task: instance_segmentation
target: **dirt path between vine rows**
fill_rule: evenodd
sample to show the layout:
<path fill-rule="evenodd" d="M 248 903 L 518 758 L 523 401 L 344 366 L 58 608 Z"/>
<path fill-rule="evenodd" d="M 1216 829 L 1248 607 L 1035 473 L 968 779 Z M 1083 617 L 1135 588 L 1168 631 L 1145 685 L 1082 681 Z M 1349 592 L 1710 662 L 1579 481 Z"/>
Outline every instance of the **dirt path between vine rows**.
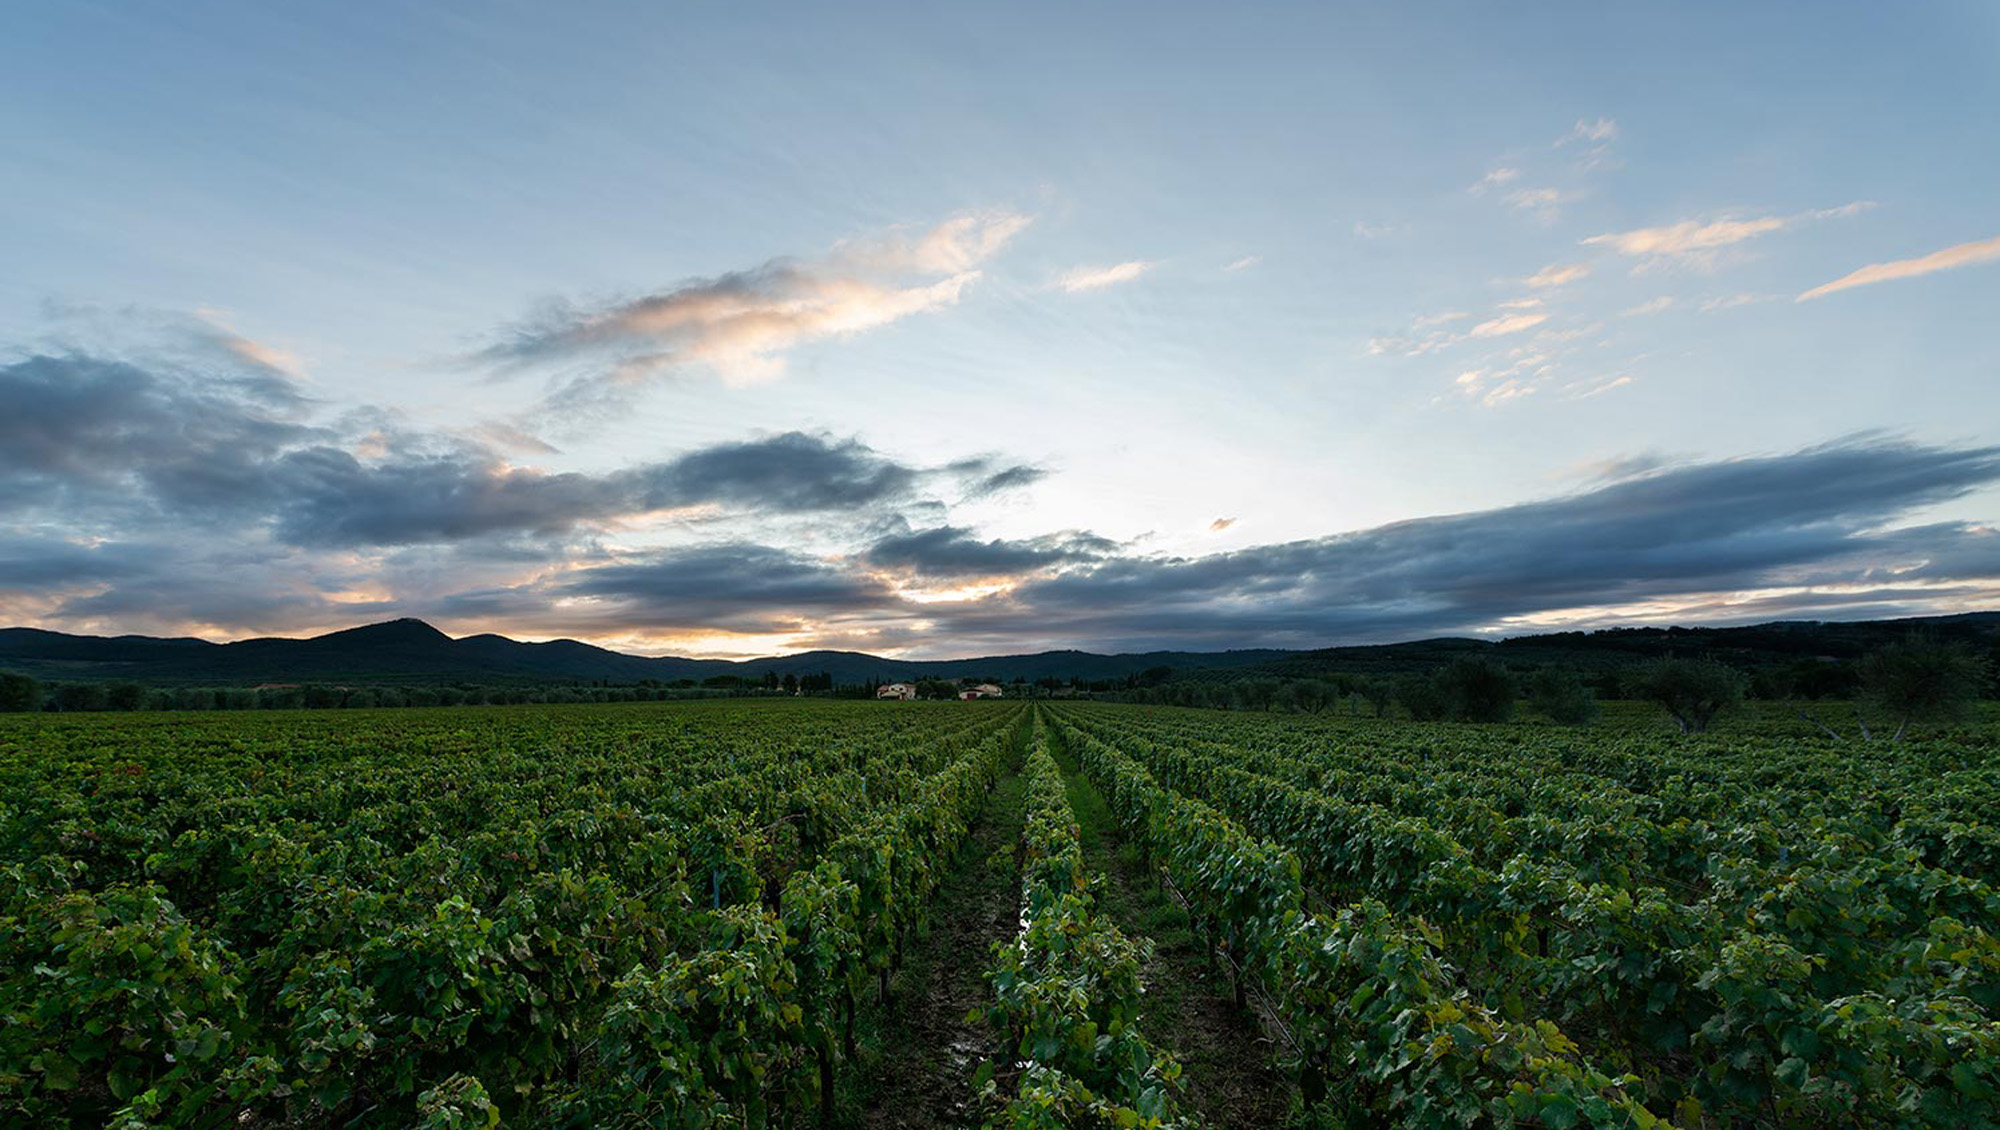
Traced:
<path fill-rule="evenodd" d="M 1012 772 L 998 781 L 955 869 L 936 895 L 929 935 L 910 944 L 904 965 L 892 982 L 892 1000 L 882 1012 L 874 1059 L 859 1091 L 867 1130 L 925 1130 L 962 1125 L 967 1121 L 975 1069 L 999 1050 L 984 1020 L 967 1021 L 967 1013 L 990 1002 L 987 980 L 993 942 L 1012 939 L 1018 931 L 1019 872 L 1017 851 L 1023 829 L 1025 781 Z"/>
<path fill-rule="evenodd" d="M 1143 973 L 1147 1004 L 1139 1026 L 1151 1043 L 1171 1051 L 1183 1066 L 1186 1101 L 1207 1130 L 1263 1130 L 1285 1124 L 1296 1087 L 1274 1064 L 1274 1049 L 1257 1021 L 1236 1007 L 1227 973 L 1206 970 L 1203 953 L 1185 914 L 1142 867 L 1135 849 L 1122 841 L 1116 821 L 1103 798 L 1064 749 L 1055 750 L 1081 830 L 1085 865 L 1109 878 L 1099 906 L 1126 935 L 1153 940 L 1154 957 Z"/>

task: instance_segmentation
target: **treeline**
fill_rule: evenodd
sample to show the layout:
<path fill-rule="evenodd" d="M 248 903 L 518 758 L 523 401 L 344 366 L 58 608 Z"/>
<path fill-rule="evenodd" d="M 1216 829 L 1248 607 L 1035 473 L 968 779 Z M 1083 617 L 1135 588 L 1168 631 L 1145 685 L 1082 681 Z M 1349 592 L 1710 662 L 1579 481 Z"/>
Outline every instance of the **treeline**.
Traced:
<path fill-rule="evenodd" d="M 475 705 L 568 704 L 664 701 L 701 698 L 805 695 L 866 697 L 873 689 L 859 686 L 836 688 L 830 673 L 760 677 L 718 676 L 702 680 L 648 681 L 627 685 L 596 684 L 395 686 L 307 684 L 248 687 L 149 687 L 135 682 L 44 682 L 16 672 L 0 672 L 0 712 L 209 711 L 219 710 L 358 709 Z"/>
<path fill-rule="evenodd" d="M 1336 674 L 1315 678 L 1250 677 L 1227 682 L 1182 680 L 1132 686 L 1099 697 L 1117 701 L 1203 708 L 1316 714 L 1339 713 L 1385 717 L 1395 712 L 1418 721 L 1447 720 L 1493 722 L 1509 720 L 1524 695 L 1533 710 L 1565 724 L 1583 724 L 1595 719 L 1600 687 L 1574 671 L 1548 668 L 1522 676 L 1499 664 L 1482 659 L 1465 659 L 1428 672 L 1389 677 Z"/>
<path fill-rule="evenodd" d="M 1748 698 L 1812 702 L 1830 695 L 1798 693 L 1798 681 L 1777 681 L 1770 672 L 1746 672 L 1714 659 L 1669 656 L 1635 665 L 1621 672 L 1587 675 L 1571 669 L 1547 667 L 1522 672 L 1486 658 L 1464 658 L 1428 671 L 1389 676 L 1331 674 L 1315 678 L 1251 677 L 1228 682 L 1174 680 L 1169 672 L 1150 671 L 1107 697 L 1118 701 L 1207 708 L 1307 713 L 1342 712 L 1386 717 L 1393 711 L 1416 721 L 1506 722 L 1523 703 L 1535 713 L 1563 725 L 1588 725 L 1598 718 L 1600 698 L 1619 697 L 1656 704 L 1682 733 L 1701 733 Z M 1979 698 L 2000 697 L 1994 664 L 1964 644 L 1918 633 L 1864 656 L 1841 678 L 1839 698 L 1853 702 L 1852 736 L 1801 709 L 1798 716 L 1835 740 L 1901 739 L 1912 726 L 1959 720 Z M 1831 685 L 1823 680 L 1807 684 L 1822 693 Z M 1870 715 L 1885 734 L 1870 728 Z"/>

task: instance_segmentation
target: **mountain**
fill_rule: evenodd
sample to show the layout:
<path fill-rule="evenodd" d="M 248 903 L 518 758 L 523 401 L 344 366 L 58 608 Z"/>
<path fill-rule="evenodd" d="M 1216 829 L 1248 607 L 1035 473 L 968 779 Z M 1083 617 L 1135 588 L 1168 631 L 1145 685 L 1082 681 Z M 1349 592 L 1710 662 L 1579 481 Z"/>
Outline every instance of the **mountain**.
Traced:
<path fill-rule="evenodd" d="M 2000 611 L 1943 617 L 1857 622 L 1790 621 L 1728 628 L 1624 628 L 1515 637 L 1496 641 L 1455 638 L 1310 650 L 1253 649 L 1221 652 L 1160 651 L 1107 655 L 1070 650 L 937 661 L 906 661 L 847 651 L 818 651 L 743 661 L 634 656 L 567 639 L 532 644 L 489 633 L 454 639 L 419 619 L 398 619 L 305 639 L 259 638 L 219 644 L 191 638 L 81 636 L 29 628 L 0 629 L 0 666 L 52 681 L 136 681 L 151 685 L 242 685 L 313 682 L 356 684 L 518 684 L 587 681 L 622 683 L 737 676 L 831 673 L 841 685 L 934 677 L 1113 680 L 1159 668 L 1173 668 L 1177 677 L 1233 678 L 1245 675 L 1306 676 L 1338 671 L 1359 674 L 1425 670 L 1465 655 L 1486 655 L 1516 667 L 1555 665 L 1604 672 L 1664 654 L 1711 655 L 1745 667 L 1782 665 L 1804 659 L 1851 660 L 1919 628 L 2000 654 Z"/>
<path fill-rule="evenodd" d="M 155 685 L 252 685 L 260 683 L 525 683 L 701 679 L 721 675 L 804 674 L 831 673 L 840 684 L 936 677 L 1116 679 L 1158 666 L 1188 669 L 1246 666 L 1280 659 L 1289 653 L 1271 649 L 1208 653 L 1166 651 L 1104 656 L 1076 650 L 917 663 L 845 651 L 818 651 L 743 661 L 634 656 L 567 639 L 532 644 L 489 633 L 454 639 L 419 619 L 399 619 L 304 639 L 258 638 L 219 644 L 197 639 L 81 636 L 30 628 L 0 629 L 0 666 L 48 680 L 131 681 Z"/>

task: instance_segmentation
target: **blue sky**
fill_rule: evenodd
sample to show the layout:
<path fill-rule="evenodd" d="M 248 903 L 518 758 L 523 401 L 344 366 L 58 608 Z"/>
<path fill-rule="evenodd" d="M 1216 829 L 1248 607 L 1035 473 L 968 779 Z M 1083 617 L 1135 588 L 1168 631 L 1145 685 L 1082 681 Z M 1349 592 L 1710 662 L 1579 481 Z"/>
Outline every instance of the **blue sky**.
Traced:
<path fill-rule="evenodd" d="M 2000 308 L 2000 10 L 1990 5 L 1093 6 L 225 5 L 74 5 L 16 13 L 0 43 L 0 124 L 15 174 L 0 180 L 0 390 L 21 409 L 0 427 L 0 620 L 85 631 L 300 632 L 409 613 L 453 630 L 577 636 L 639 650 L 738 655 L 828 645 L 941 655 L 1048 647 L 1296 645 L 1580 624 L 1894 614 L 1993 606 L 2000 589 L 2000 347 L 1990 329 Z"/>

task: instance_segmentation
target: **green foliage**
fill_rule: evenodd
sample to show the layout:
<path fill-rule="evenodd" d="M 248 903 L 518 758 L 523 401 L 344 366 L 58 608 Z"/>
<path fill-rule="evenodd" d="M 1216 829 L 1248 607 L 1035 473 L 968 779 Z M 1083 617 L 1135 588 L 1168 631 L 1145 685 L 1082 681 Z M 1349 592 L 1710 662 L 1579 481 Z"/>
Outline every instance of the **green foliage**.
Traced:
<path fill-rule="evenodd" d="M 1662 658 L 1631 672 L 1625 680 L 1626 692 L 1634 697 L 1655 703 L 1667 710 L 1682 733 L 1701 733 L 1706 731 L 1717 716 L 1741 703 L 1747 687 L 1747 678 L 1733 668 L 1711 659 Z"/>
<path fill-rule="evenodd" d="M 1407 674 L 1394 679 L 1394 698 L 1414 721 L 1435 721 L 1450 718 L 1453 708 L 1453 702 L 1447 690 L 1435 676 L 1430 674 Z"/>
<path fill-rule="evenodd" d="M 988 1127 L 1092 1126 L 1157 1129 L 1185 1124 L 1176 1102 L 1182 1070 L 1170 1054 L 1154 1046 L 1140 1033 L 1141 968 L 1149 956 L 1148 943 L 1130 938 L 1097 912 L 1093 878 L 1082 863 L 1079 831 L 1060 773 L 1045 748 L 1038 745 L 1027 762 L 1028 791 L 1022 889 L 1022 931 L 1017 939 L 994 944 L 993 1001 L 986 1014 L 1008 1053 L 1027 1066 L 1012 1095 L 1003 1093 L 990 1068 L 980 1074 Z"/>
<path fill-rule="evenodd" d="M 733 1127 L 802 1122 L 850 1067 L 849 1018 L 923 921 L 1000 770 L 1031 744 L 1020 937 L 994 951 L 991 1021 L 1005 1036 L 1009 1062 L 976 1078 L 980 1115 L 1001 1126 L 1167 1126 L 1186 1122 L 1187 1081 L 1145 1016 L 1146 943 L 1100 916 L 1052 749 L 1076 760 L 1237 994 L 1275 1019 L 1287 1062 L 1324 1122 L 1401 1126 L 1970 1127 L 2000 1124 L 2000 745 L 1989 722 L 1872 746 L 1805 734 L 1778 709 L 1718 737 L 1641 731 L 1615 703 L 1598 731 L 1362 720 L 1302 712 L 1234 714 L 1091 704 L 876 704 L 790 701 L 418 713 L 37 715 L 0 722 L 0 1124 L 111 1127 L 350 1126 L 364 1130 L 520 1125 Z"/>
<path fill-rule="evenodd" d="M 1565 725 L 1588 725 L 1596 720 L 1600 712 L 1600 706 L 1592 690 L 1575 671 L 1558 668 L 1545 668 L 1533 673 L 1526 682 L 1526 698 L 1531 709 L 1555 722 Z"/>
<path fill-rule="evenodd" d="M 883 711 L 871 704 L 794 701 L 423 715 L 48 715 L 0 730 L 0 1124 L 153 1127 L 337 1125 L 378 1130 L 548 1124 L 753 1125 L 770 1109 L 819 1094 L 841 1049 L 832 1033 L 866 973 L 911 931 L 1001 765 L 1020 742 L 1027 711 L 1005 703 Z"/>
<path fill-rule="evenodd" d="M 43 689 L 39 681 L 27 675 L 8 671 L 0 671 L 0 712 L 23 712 L 40 710 L 42 701 Z"/>
<path fill-rule="evenodd" d="M 1910 724 L 1955 720 L 1963 717 L 1993 678 L 1988 663 L 1961 643 L 1940 641 L 1937 637 L 1916 634 L 1865 657 L 1859 674 L 1864 698 L 1896 721 L 1895 739 L 1900 739 Z"/>
<path fill-rule="evenodd" d="M 1442 693 L 1449 704 L 1449 717 L 1468 722 L 1503 722 L 1512 717 L 1518 687 L 1512 673 L 1499 664 L 1481 658 L 1465 658 L 1453 662 L 1435 675 Z"/>
<path fill-rule="evenodd" d="M 1999 909 L 1992 741 L 1907 746 L 1870 756 L 1863 774 L 1842 746 L 1709 739 L 1580 745 L 1566 735 L 1366 724 L 1063 707 L 1057 728 L 1214 937 L 1241 952 L 1298 1041 L 1301 1084 L 1349 1124 L 1633 1124 L 1661 1115 L 1686 1125 L 1967 1127 L 2000 1123 L 2000 943 L 1991 926 Z M 1248 861 L 1273 848 L 1294 853 L 1300 884 L 1233 902 Z M 1274 948 L 1257 942 L 1274 904 L 1299 934 Z"/>

